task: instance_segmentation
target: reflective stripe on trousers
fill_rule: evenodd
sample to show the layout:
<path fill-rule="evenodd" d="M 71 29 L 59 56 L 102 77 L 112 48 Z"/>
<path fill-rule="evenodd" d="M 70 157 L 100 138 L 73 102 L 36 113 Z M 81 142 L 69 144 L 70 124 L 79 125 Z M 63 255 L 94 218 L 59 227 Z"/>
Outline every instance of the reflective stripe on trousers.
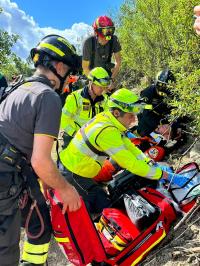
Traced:
<path fill-rule="evenodd" d="M 22 257 L 23 261 L 27 261 L 36 264 L 44 264 L 46 262 L 48 253 L 49 245 L 51 243 L 47 243 L 39 245 L 35 245 L 28 243 L 30 242 L 25 241 L 24 246 L 24 248 Z"/>
<path fill-rule="evenodd" d="M 31 192 L 33 196 L 37 201 L 38 206 L 43 219 L 45 227 L 44 228 L 44 232 L 40 237 L 36 239 L 32 239 L 28 238 L 28 239 L 24 244 L 24 248 L 23 252 L 22 259 L 29 262 L 37 264 L 42 264 L 46 261 L 48 253 L 48 249 L 50 241 L 52 231 L 49 211 L 44 197 L 41 191 L 40 190 L 40 186 L 36 176 L 34 173 L 30 173 L 29 178 L 29 185 L 31 189 Z M 40 230 L 41 227 L 39 218 L 34 208 L 31 218 L 30 222 L 29 231 L 32 235 L 36 235 Z M 23 224 L 24 224 L 32 201 L 29 198 L 29 201 L 27 205 L 22 211 Z"/>

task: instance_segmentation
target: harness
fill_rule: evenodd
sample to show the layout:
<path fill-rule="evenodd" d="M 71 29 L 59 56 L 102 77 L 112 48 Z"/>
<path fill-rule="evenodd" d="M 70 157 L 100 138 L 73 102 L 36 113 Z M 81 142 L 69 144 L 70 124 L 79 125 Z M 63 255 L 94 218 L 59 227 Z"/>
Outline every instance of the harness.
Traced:
<path fill-rule="evenodd" d="M 93 37 L 91 37 L 92 46 L 91 59 L 90 67 L 91 69 L 94 68 L 95 54 L 95 53 L 97 46 L 97 39 L 94 35 Z M 106 64 L 112 64 L 111 61 L 113 49 L 113 36 L 109 42 L 109 54 Z"/>

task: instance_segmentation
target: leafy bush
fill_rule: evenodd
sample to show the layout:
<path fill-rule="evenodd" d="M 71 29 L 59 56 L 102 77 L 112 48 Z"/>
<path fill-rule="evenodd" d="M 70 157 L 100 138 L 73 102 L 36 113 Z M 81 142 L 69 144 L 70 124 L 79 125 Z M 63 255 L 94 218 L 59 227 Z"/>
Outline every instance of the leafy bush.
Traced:
<path fill-rule="evenodd" d="M 200 38 L 195 33 L 193 29 L 193 8 L 200 1 L 192 0 L 139 0 L 134 1 L 128 0 L 122 5 L 118 16 L 119 24 L 118 32 L 122 48 L 123 66 L 122 70 L 122 83 L 126 85 L 128 79 L 123 77 L 127 75 L 123 74 L 128 72 L 130 77 L 138 77 L 132 80 L 131 87 L 141 87 L 141 82 L 139 78 L 145 77 L 145 80 L 152 81 L 158 71 L 164 68 L 168 67 L 174 71 L 177 81 L 175 92 L 177 95 L 171 103 L 173 106 L 177 107 L 172 115 L 189 115 L 195 118 L 195 128 L 200 132 L 200 58 Z"/>

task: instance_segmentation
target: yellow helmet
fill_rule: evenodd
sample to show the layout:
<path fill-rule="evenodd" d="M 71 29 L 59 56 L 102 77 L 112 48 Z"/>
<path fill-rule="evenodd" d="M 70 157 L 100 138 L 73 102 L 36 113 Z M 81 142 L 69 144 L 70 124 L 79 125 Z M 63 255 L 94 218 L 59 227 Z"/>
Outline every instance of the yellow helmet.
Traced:
<path fill-rule="evenodd" d="M 105 87 L 109 86 L 111 81 L 111 79 L 108 73 L 104 68 L 100 67 L 95 67 L 97 68 L 92 69 L 89 74 L 88 77 L 88 79 L 92 81 L 92 83 L 93 83 L 98 86 Z"/>
<path fill-rule="evenodd" d="M 128 89 L 124 88 L 122 88 L 113 93 L 110 97 L 108 101 L 108 107 L 111 108 L 115 107 L 118 108 L 124 112 L 127 112 L 138 113 L 145 108 L 146 109 L 151 109 L 151 107 L 142 102 L 141 101 L 137 95 L 132 91 Z"/>

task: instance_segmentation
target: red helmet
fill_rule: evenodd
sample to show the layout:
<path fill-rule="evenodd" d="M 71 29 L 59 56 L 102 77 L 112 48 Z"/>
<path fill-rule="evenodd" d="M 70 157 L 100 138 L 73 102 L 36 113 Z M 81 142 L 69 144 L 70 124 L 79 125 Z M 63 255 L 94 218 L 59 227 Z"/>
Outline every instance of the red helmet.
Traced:
<path fill-rule="evenodd" d="M 115 29 L 113 21 L 110 18 L 106 16 L 101 16 L 97 18 L 93 24 L 94 31 L 95 31 L 97 35 L 104 38 L 104 37 L 108 37 L 109 38 L 105 38 L 109 40 L 114 33 Z"/>

